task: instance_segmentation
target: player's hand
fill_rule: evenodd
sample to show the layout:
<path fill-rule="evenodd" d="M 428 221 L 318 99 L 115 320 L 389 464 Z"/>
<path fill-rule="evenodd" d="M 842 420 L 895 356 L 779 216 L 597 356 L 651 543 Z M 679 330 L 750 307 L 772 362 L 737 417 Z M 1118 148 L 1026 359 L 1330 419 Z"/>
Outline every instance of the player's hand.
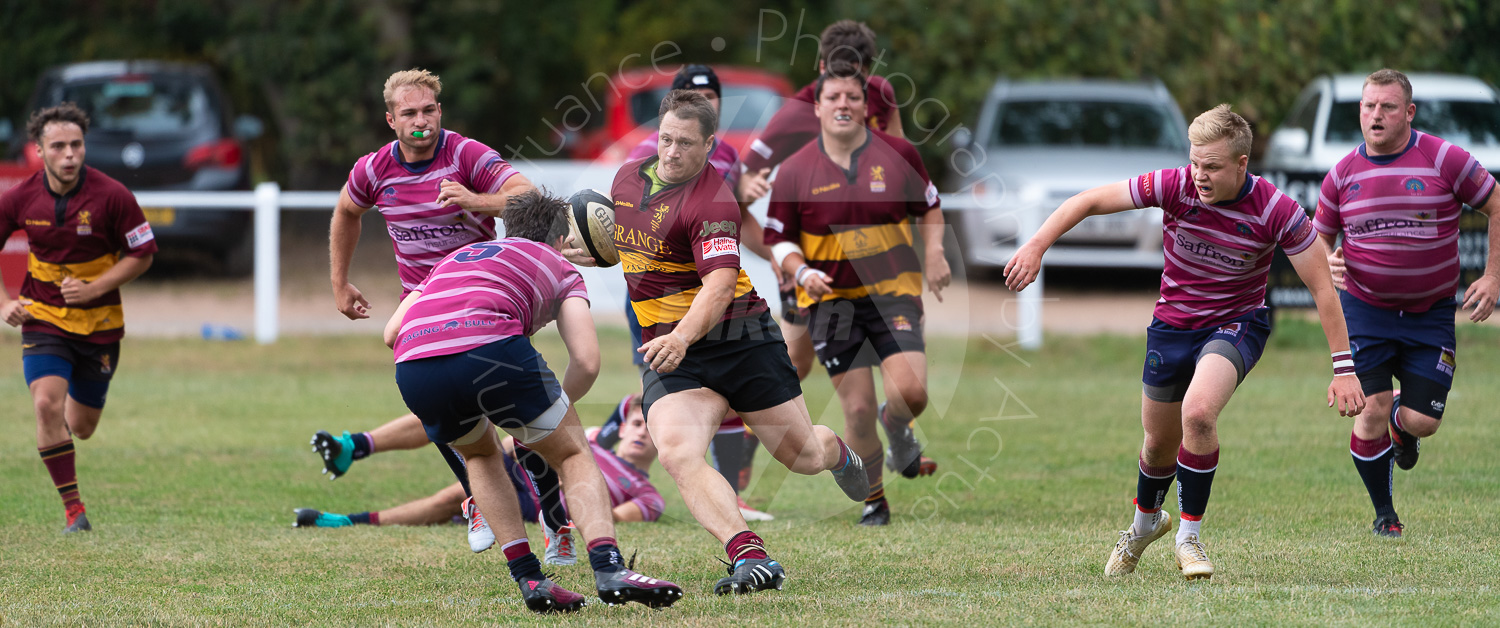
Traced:
<path fill-rule="evenodd" d="M 64 278 L 61 284 L 61 293 L 65 302 L 70 305 L 76 305 L 90 302 L 100 297 L 97 289 L 89 282 L 81 280 L 73 276 L 69 276 Z"/>
<path fill-rule="evenodd" d="M 335 299 L 337 309 L 350 320 L 356 320 L 369 318 L 369 303 L 358 289 L 350 283 L 345 283 L 344 286 L 335 290 Z"/>
<path fill-rule="evenodd" d="M 9 300 L 0 305 L 0 317 L 3 317 L 4 322 L 14 327 L 18 327 L 33 317 L 29 311 L 25 306 L 31 303 L 29 300 L 21 299 Z"/>
<path fill-rule="evenodd" d="M 1335 248 L 1333 252 L 1328 255 L 1328 262 L 1334 286 L 1339 290 L 1346 290 L 1345 283 L 1346 263 L 1344 259 L 1343 250 L 1341 246 Z"/>
<path fill-rule="evenodd" d="M 748 171 L 742 174 L 737 187 L 738 202 L 750 204 L 767 195 L 772 190 L 768 179 L 772 168 L 763 168 L 757 171 Z"/>
<path fill-rule="evenodd" d="M 1003 273 L 1006 279 L 1005 284 L 1007 288 L 1014 292 L 1019 292 L 1034 282 L 1041 269 L 1041 261 L 1043 250 L 1038 250 L 1029 243 L 1020 247 L 1004 267 Z"/>
<path fill-rule="evenodd" d="M 439 207 L 456 206 L 460 208 L 477 208 L 482 205 L 477 195 L 462 184 L 444 178 L 440 184 L 440 189 L 437 199 Z"/>
<path fill-rule="evenodd" d="M 808 271 L 804 276 L 801 286 L 807 293 L 809 297 L 816 302 L 832 292 L 832 289 L 827 275 L 821 272 L 813 271 Z"/>
<path fill-rule="evenodd" d="M 597 267 L 597 262 L 584 248 L 576 248 L 575 238 L 570 236 L 565 243 L 565 247 L 559 253 L 569 262 L 577 266 L 592 267 Z"/>
<path fill-rule="evenodd" d="M 1337 407 L 1340 416 L 1351 417 L 1358 416 L 1364 408 L 1366 401 L 1358 377 L 1354 375 L 1334 376 L 1334 378 L 1328 389 L 1327 399 L 1329 407 Z"/>
<path fill-rule="evenodd" d="M 927 254 L 926 275 L 928 287 L 940 303 L 943 300 L 940 292 L 951 284 L 951 270 L 945 256 L 941 251 L 935 251 Z"/>
<path fill-rule="evenodd" d="M 1472 322 L 1481 322 L 1487 319 L 1495 309 L 1497 295 L 1500 295 L 1500 279 L 1487 274 L 1469 286 L 1465 293 L 1463 309 L 1474 309 L 1469 317 Z"/>
<path fill-rule="evenodd" d="M 677 368 L 685 357 L 688 345 L 675 332 L 657 336 L 636 350 L 644 354 L 644 358 L 648 366 L 655 372 L 662 374 L 670 373 Z"/>

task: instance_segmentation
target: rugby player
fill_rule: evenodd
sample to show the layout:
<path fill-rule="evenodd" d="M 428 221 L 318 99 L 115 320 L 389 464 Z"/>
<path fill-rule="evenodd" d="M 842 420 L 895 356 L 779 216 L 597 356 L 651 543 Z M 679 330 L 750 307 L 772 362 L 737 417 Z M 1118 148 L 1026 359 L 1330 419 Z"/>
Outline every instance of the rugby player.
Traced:
<path fill-rule="evenodd" d="M 1368 75 L 1361 91 L 1360 120 L 1364 143 L 1342 159 L 1323 179 L 1314 224 L 1330 253 L 1329 262 L 1350 332 L 1354 366 L 1368 403 L 1355 422 L 1349 443 L 1353 461 L 1375 508 L 1374 535 L 1400 537 L 1404 528 L 1393 505 L 1393 464 L 1407 471 L 1417 463 L 1420 439 L 1434 435 L 1441 424 L 1456 365 L 1455 324 L 1459 276 L 1458 225 L 1464 203 L 1489 215 L 1489 252 L 1484 275 L 1468 287 L 1462 304 L 1476 323 L 1491 315 L 1500 289 L 1500 202 L 1493 193 L 1496 180 L 1465 149 L 1435 136 L 1410 129 L 1416 113 L 1410 80 L 1399 71 L 1384 69 Z M 1401 383 L 1400 395 L 1393 394 L 1392 377 Z M 1334 248 L 1341 234 L 1343 247 Z"/>
<path fill-rule="evenodd" d="M 657 521 L 665 506 L 659 493 L 649 480 L 649 470 L 656 457 L 656 449 L 646 428 L 639 395 L 628 395 L 619 403 L 626 419 L 587 430 L 591 452 L 605 479 L 615 521 Z M 505 465 L 518 497 L 523 519 L 541 521 L 547 536 L 543 564 L 569 565 L 577 562 L 571 524 L 561 500 L 556 474 L 549 474 L 550 485 L 544 486 L 516 461 L 516 450 L 512 436 L 501 440 Z M 460 516 L 467 496 L 460 483 L 456 482 L 431 496 L 384 510 L 343 515 L 307 508 L 297 509 L 295 527 L 341 527 L 358 524 L 381 525 L 428 525 L 445 522 Z M 542 515 L 543 503 L 548 508 L 558 508 L 564 524 L 551 526 Z"/>
<path fill-rule="evenodd" d="M 1006 286 L 1018 292 L 1036 279 L 1043 254 L 1060 236 L 1087 217 L 1155 206 L 1163 209 L 1165 267 L 1153 320 L 1148 327 L 1143 379 L 1142 420 L 1145 436 L 1139 459 L 1134 521 L 1115 544 L 1104 571 L 1109 577 L 1132 573 L 1144 549 L 1171 529 L 1171 518 L 1162 506 L 1175 475 L 1178 482 L 1181 519 L 1175 546 L 1176 564 L 1187 579 L 1208 579 L 1215 573 L 1200 532 L 1219 458 L 1216 423 L 1232 394 L 1260 358 L 1271 329 L 1264 298 L 1274 247 L 1280 245 L 1311 292 L 1335 362 L 1325 401 L 1343 416 L 1356 416 L 1365 405 L 1353 367 L 1344 360 L 1349 348 L 1342 312 L 1328 270 L 1325 251 L 1316 239 L 1311 220 L 1297 203 L 1264 179 L 1247 173 L 1252 128 L 1225 103 L 1198 116 L 1189 127 L 1189 166 L 1146 173 L 1128 180 L 1087 190 L 1065 201 L 1005 266 Z"/>
<path fill-rule="evenodd" d="M 427 276 L 434 264 L 460 247 L 496 238 L 495 223 L 509 199 L 534 187 L 492 148 L 441 127 L 441 79 L 426 70 L 414 69 L 392 73 L 383 87 L 387 123 L 397 140 L 357 160 L 335 206 L 330 227 L 330 276 L 337 309 L 351 320 L 368 318 L 369 302 L 349 280 L 349 268 L 361 231 L 361 215 L 375 207 L 384 217 L 398 265 L 403 297 Z M 349 462 L 373 450 L 373 444 L 346 433 L 342 439 L 320 431 L 312 439 L 313 448 L 323 459 L 331 480 L 347 471 Z M 478 511 L 465 509 L 471 523 L 470 546 L 488 548 L 490 536 Z M 464 482 L 463 463 L 448 447 L 437 447 L 459 480 Z"/>
<path fill-rule="evenodd" d="M 870 487 L 860 525 L 888 525 L 891 515 L 883 488 L 881 461 L 908 478 L 934 472 L 936 464 L 922 458 L 922 447 L 911 426 L 927 405 L 922 296 L 924 265 L 928 287 L 938 299 L 952 277 L 943 250 L 943 218 L 936 191 L 915 148 L 903 140 L 865 126 L 867 80 L 855 65 L 837 60 L 816 84 L 816 111 L 822 125 L 821 137 L 790 156 L 775 183 L 764 236 L 780 268 L 795 279 L 799 307 L 810 308 L 812 343 L 836 388 L 845 419 L 845 439 L 861 457 Z M 910 230 L 914 221 L 920 226 L 926 263 L 919 261 Z M 878 404 L 872 369 L 879 365 L 888 402 Z M 891 446 L 885 456 L 875 427 L 878 418 Z"/>
<path fill-rule="evenodd" d="M 633 312 L 643 329 L 643 353 L 650 367 L 643 377 L 644 409 L 664 467 L 677 483 L 690 513 L 726 547 L 730 574 L 714 586 L 717 594 L 740 593 L 782 587 L 785 570 L 768 556 L 762 539 L 747 529 L 729 482 L 709 468 L 703 455 L 728 410 L 733 407 L 779 461 L 796 473 L 811 475 L 830 469 L 845 495 L 860 501 L 869 491 L 859 459 L 830 429 L 812 424 L 778 328 L 739 263 L 739 209 L 734 195 L 719 173 L 706 165 L 718 117 L 703 94 L 675 89 L 664 98 L 659 110 L 661 131 L 657 156 L 625 163 L 610 188 L 616 211 L 615 243 L 620 252 Z"/>
<path fill-rule="evenodd" d="M 112 377 L 118 367 L 124 324 L 120 287 L 147 271 L 158 248 L 152 231 L 132 193 L 116 180 L 85 164 L 85 139 L 90 122 L 86 113 L 71 102 L 33 112 L 26 129 L 44 167 L 0 197 L 0 243 L 17 230 L 25 230 L 31 244 L 27 274 L 16 300 L 11 300 L 0 282 L 0 315 L 8 325 L 21 328 L 23 373 L 33 399 L 38 450 L 65 508 L 65 533 L 91 530 L 77 481 L 74 437 L 84 441 L 96 433 Z"/>
<path fill-rule="evenodd" d="M 420 420 L 431 442 L 451 445 L 466 460 L 473 494 L 487 518 L 529 609 L 539 612 L 577 610 L 584 598 L 551 582 L 528 545 L 519 506 L 496 435 L 497 426 L 515 438 L 516 448 L 533 450 L 556 469 L 587 549 L 599 597 L 611 605 L 635 601 L 654 607 L 669 606 L 682 596 L 677 585 L 637 574 L 624 565 L 615 539 L 608 492 L 572 403 L 586 394 L 599 373 L 599 352 L 584 282 L 574 266 L 559 254 L 569 233 L 566 202 L 530 190 L 514 198 L 504 216 L 507 238 L 464 246 L 439 262 L 427 278 L 412 288 L 385 329 L 385 339 L 395 352 L 396 380 L 405 403 Z M 560 383 L 528 338 L 555 319 L 570 358 Z"/>

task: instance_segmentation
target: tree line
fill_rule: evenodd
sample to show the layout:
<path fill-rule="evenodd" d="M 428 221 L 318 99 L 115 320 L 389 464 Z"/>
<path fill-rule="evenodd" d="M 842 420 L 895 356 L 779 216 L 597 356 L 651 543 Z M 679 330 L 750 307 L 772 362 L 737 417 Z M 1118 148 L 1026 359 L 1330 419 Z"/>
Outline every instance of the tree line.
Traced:
<path fill-rule="evenodd" d="M 1163 80 L 1188 116 L 1227 101 L 1252 122 L 1262 140 L 1280 122 L 1305 83 L 1321 73 L 1369 72 L 1380 67 L 1473 74 L 1494 84 L 1500 71 L 1500 48 L 1494 40 L 1500 17 L 1484 0 L 1324 0 L 1317 2 L 1254 0 L 1121 0 L 1105 3 L 1080 0 L 838 0 L 831 2 L 764 0 L 758 3 L 708 3 L 661 0 L 563 0 L 558 2 L 385 0 L 58 0 L 3 3 L 0 18 L 7 32 L 0 44 L 0 113 L 22 129 L 27 99 L 41 71 L 56 64 L 95 59 L 150 58 L 205 62 L 216 70 L 238 111 L 262 117 L 268 130 L 252 150 L 257 178 L 279 180 L 292 190 L 337 188 L 355 159 L 390 139 L 379 94 L 384 78 L 395 70 L 422 66 L 442 75 L 445 126 L 527 159 L 558 158 L 556 129 L 597 124 L 604 82 L 589 77 L 650 63 L 653 53 L 668 63 L 740 64 L 784 73 L 798 86 L 815 78 L 816 37 L 826 24 L 844 17 L 865 21 L 879 34 L 879 74 L 893 77 L 908 137 L 919 145 L 936 177 L 945 170 L 953 128 L 973 122 L 985 94 L 996 78 L 1085 77 Z M 573 109 L 570 95 L 587 106 Z"/>

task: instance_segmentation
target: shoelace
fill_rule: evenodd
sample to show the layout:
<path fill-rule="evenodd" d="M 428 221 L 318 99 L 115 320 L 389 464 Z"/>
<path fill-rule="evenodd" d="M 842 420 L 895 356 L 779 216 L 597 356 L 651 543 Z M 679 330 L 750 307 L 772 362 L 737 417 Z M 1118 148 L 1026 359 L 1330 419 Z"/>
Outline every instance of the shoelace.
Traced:
<path fill-rule="evenodd" d="M 1206 549 L 1204 545 L 1195 538 L 1182 543 L 1189 548 L 1188 549 L 1192 557 L 1196 561 L 1200 561 L 1207 562 Z"/>

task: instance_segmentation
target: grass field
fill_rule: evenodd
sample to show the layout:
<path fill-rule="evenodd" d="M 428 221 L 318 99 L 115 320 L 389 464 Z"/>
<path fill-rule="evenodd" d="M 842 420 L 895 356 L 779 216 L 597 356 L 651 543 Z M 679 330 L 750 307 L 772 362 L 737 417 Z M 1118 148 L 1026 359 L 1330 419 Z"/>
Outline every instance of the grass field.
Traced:
<path fill-rule="evenodd" d="M 826 475 L 809 478 L 769 472 L 762 451 L 751 501 L 778 515 L 776 521 L 754 526 L 790 574 L 786 590 L 733 599 L 712 596 L 723 550 L 691 520 L 664 470 L 652 473 L 669 506 L 662 523 L 621 525 L 619 537 L 641 571 L 682 584 L 687 596 L 670 611 L 592 604 L 575 616 L 551 621 L 620 625 L 1089 624 L 1250 624 L 1435 625 L 1500 623 L 1500 490 L 1500 434 L 1493 423 L 1500 396 L 1500 333 L 1460 325 L 1460 372 L 1443 432 L 1425 444 L 1420 467 L 1397 475 L 1397 504 L 1408 538 L 1393 542 L 1370 535 L 1372 512 L 1348 455 L 1349 422 L 1322 406 L 1330 368 L 1320 334 L 1307 323 L 1283 321 L 1268 352 L 1220 420 L 1223 456 L 1203 532 L 1218 573 L 1211 581 L 1187 583 L 1178 576 L 1165 541 L 1150 549 L 1135 576 L 1106 581 L 1101 569 L 1118 531 L 1129 523 L 1139 439 L 1140 337 L 1052 338 L 1043 353 L 1013 355 L 986 338 L 932 342 L 934 406 L 919 424 L 941 466 L 937 478 L 886 480 L 896 517 L 888 529 L 857 529 L 857 511 Z M 95 532 L 62 537 L 62 508 L 35 451 L 34 426 L 13 335 L 0 337 L 0 404 L 8 408 L 0 443 L 0 625 L 159 624 L 467 625 L 537 621 L 523 607 L 498 551 L 470 554 L 461 527 L 292 529 L 291 509 L 307 505 L 337 512 L 375 510 L 428 494 L 452 480 L 432 450 L 386 454 L 358 463 L 347 477 L 328 483 L 306 442 L 315 429 L 369 429 L 403 411 L 386 350 L 373 338 L 287 338 L 277 345 L 129 339 L 99 433 L 77 447 L 81 488 Z M 619 396 L 635 387 L 621 331 L 605 330 L 606 372 L 580 408 L 586 424 L 600 423 Z M 842 419 L 821 371 L 806 386 L 814 417 L 839 429 Z M 581 565 L 556 569 L 560 585 L 591 592 L 591 573 Z M 555 333 L 543 333 L 544 354 L 559 356 Z"/>

